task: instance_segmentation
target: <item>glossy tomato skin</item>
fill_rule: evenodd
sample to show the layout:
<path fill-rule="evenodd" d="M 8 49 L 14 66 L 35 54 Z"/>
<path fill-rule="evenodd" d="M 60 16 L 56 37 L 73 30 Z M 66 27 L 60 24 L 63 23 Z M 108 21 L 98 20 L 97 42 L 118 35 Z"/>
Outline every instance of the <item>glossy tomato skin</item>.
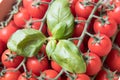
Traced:
<path fill-rule="evenodd" d="M 108 18 L 108 20 L 109 24 L 106 23 L 104 24 L 103 25 L 101 21 L 97 20 L 94 22 L 94 29 L 95 33 L 99 33 L 100 31 L 101 34 L 105 34 L 106 36 L 111 37 L 116 33 L 117 29 L 117 22 L 116 24 L 115 20 Z"/>
<path fill-rule="evenodd" d="M 118 3 L 115 3 L 115 8 L 114 9 L 107 12 L 107 14 L 110 18 L 114 19 L 117 23 L 118 24 L 120 24 L 120 20 L 119 16 L 120 18 L 119 12 L 120 14 L 120 2 L 116 2 Z"/>
<path fill-rule="evenodd" d="M 9 68 L 5 70 L 11 70 L 11 71 L 10 71 L 5 72 L 4 76 L 0 76 L 0 80 L 17 80 L 19 76 L 21 73 L 21 72 L 17 70 L 18 71 L 12 71 L 13 70 L 15 70 L 15 68 Z"/>
<path fill-rule="evenodd" d="M 36 22 L 32 23 L 32 24 L 31 28 L 38 30 L 40 29 L 42 22 Z M 42 28 L 42 33 L 46 34 L 47 26 L 45 23 Z M 38 20 L 40 19 L 37 18 L 32 18 L 33 21 Z"/>
<path fill-rule="evenodd" d="M 88 75 L 84 74 L 77 74 L 77 78 L 74 80 L 90 80 L 90 77 Z M 70 80 L 70 78 L 67 78 L 67 80 Z"/>
<path fill-rule="evenodd" d="M 12 52 L 8 49 L 4 51 L 1 57 L 2 64 L 6 67 L 9 68 L 15 68 L 22 62 L 23 58 L 22 56 L 17 56 L 15 52 Z M 14 55 L 15 57 L 11 60 L 9 60 L 7 55 Z"/>
<path fill-rule="evenodd" d="M 30 77 L 29 78 L 23 77 L 28 75 L 26 74 L 28 73 L 23 72 L 25 73 L 21 73 L 17 80 L 37 80 L 36 77 L 36 75 L 32 73 L 28 72 L 29 75 L 30 73 Z"/>
<path fill-rule="evenodd" d="M 83 2 L 83 0 L 78 0 L 75 6 L 75 11 L 77 16 L 79 17 L 83 17 L 87 19 L 91 12 L 94 7 L 92 4 L 92 6 L 88 6 L 84 7 L 84 5 L 80 2 Z"/>
<path fill-rule="evenodd" d="M 73 15 L 76 16 L 75 10 L 75 6 L 78 0 L 69 0 L 70 4 L 70 9 Z"/>
<path fill-rule="evenodd" d="M 120 48 L 120 30 L 117 34 L 115 41 L 115 42 Z"/>
<path fill-rule="evenodd" d="M 47 77 L 51 79 L 55 78 L 58 74 L 58 72 L 52 69 L 49 69 L 44 71 L 40 74 L 45 74 L 46 76 L 44 77 Z M 61 80 L 61 77 L 59 77 L 58 80 Z M 45 80 L 50 80 L 46 78 L 45 78 Z"/>
<path fill-rule="evenodd" d="M 48 60 L 46 57 L 43 57 L 43 60 L 41 57 L 41 60 L 40 60 L 35 57 L 30 57 L 32 58 L 28 58 L 26 64 L 26 66 L 28 70 L 33 72 L 35 75 L 39 76 L 41 71 L 42 72 L 45 70 L 47 70 L 49 65 Z"/>
<path fill-rule="evenodd" d="M 85 22 L 79 22 L 81 23 L 77 23 L 75 26 L 73 34 L 73 37 L 79 37 L 81 35 L 85 25 Z M 85 21 L 86 19 L 82 17 L 77 17 L 77 20 L 81 20 Z"/>
<path fill-rule="evenodd" d="M 102 69 L 97 75 L 95 79 L 96 80 L 110 80 L 108 77 L 109 74 L 104 70 Z M 114 76 L 113 74 L 113 79 L 111 80 L 119 80 L 118 76 L 115 74 Z"/>
<path fill-rule="evenodd" d="M 24 28 L 25 24 L 26 24 L 26 21 L 30 19 L 30 16 L 28 12 L 25 8 L 21 7 L 19 8 L 19 12 L 14 15 L 13 19 L 16 25 L 20 28 Z"/>
<path fill-rule="evenodd" d="M 87 67 L 86 74 L 92 76 L 96 74 L 101 70 L 102 66 L 102 62 L 99 56 L 98 57 L 95 53 L 89 52 L 90 53 L 86 53 L 83 55 L 88 56 L 87 65 Z M 95 68 L 94 69 L 94 67 L 95 67 Z"/>
<path fill-rule="evenodd" d="M 23 4 L 26 8 L 30 15 L 31 16 L 34 18 L 37 18 L 42 19 L 48 7 L 48 5 L 47 4 L 33 5 L 36 1 L 37 3 L 37 0 L 34 0 L 30 1 L 32 0 L 28 1 L 29 0 L 25 1 L 25 0 L 23 2 Z M 43 2 L 50 2 L 52 0 L 40 0 Z"/>
<path fill-rule="evenodd" d="M 17 27 L 13 21 L 9 21 L 11 22 L 5 27 L 1 29 L 0 30 L 0 39 L 3 43 L 4 41 L 4 44 L 8 44 L 7 43 L 12 34 L 18 30 L 20 28 L 17 28 Z"/>
<path fill-rule="evenodd" d="M 62 67 L 54 61 L 52 59 L 51 64 L 52 69 L 57 70 L 55 71 L 60 72 L 62 69 Z"/>
<path fill-rule="evenodd" d="M 107 57 L 106 61 L 105 62 L 109 68 L 113 71 L 115 71 L 120 72 L 120 52 L 116 49 L 112 49 Z M 112 59 L 112 60 L 111 61 L 111 59 Z"/>
<path fill-rule="evenodd" d="M 96 54 L 101 57 L 109 54 L 110 51 L 112 47 L 112 43 L 110 39 L 108 39 L 110 38 L 103 34 L 98 34 L 95 36 L 99 35 L 99 37 L 103 38 L 101 40 L 97 42 L 98 41 L 94 40 L 96 39 L 91 37 L 88 42 L 88 47 L 90 51 Z"/>

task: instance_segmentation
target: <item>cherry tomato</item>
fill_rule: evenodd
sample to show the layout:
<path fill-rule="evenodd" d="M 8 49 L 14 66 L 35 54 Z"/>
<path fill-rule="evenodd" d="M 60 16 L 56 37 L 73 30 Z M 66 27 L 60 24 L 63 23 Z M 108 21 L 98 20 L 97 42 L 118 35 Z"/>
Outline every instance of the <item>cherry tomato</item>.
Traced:
<path fill-rule="evenodd" d="M 108 16 L 111 16 L 109 17 L 113 19 L 118 23 L 116 24 L 120 24 L 120 20 L 119 16 L 120 18 L 119 12 L 120 14 L 120 2 L 118 2 L 114 4 L 115 6 L 115 8 L 111 10 L 110 9 L 107 13 Z"/>
<path fill-rule="evenodd" d="M 49 80 L 49 78 L 51 79 L 55 78 L 58 74 L 58 72 L 54 70 L 50 69 L 44 71 L 40 74 L 43 75 L 45 75 L 46 78 L 44 79 L 47 80 Z M 60 77 L 56 80 L 61 80 L 61 77 Z M 47 79 L 47 78 L 48 78 L 48 79 Z"/>
<path fill-rule="evenodd" d="M 8 70 L 7 68 L 5 73 L 3 72 L 4 73 L 3 76 L 0 76 L 0 80 L 17 80 L 20 74 L 21 74 L 20 71 L 16 70 L 18 71 L 12 71 L 16 69 L 14 68 L 8 68 Z M 1 73 L 2 73 L 2 72 L 1 71 Z"/>
<path fill-rule="evenodd" d="M 77 16 L 86 18 L 87 19 L 94 7 L 93 5 L 86 5 L 86 6 L 82 3 L 86 1 L 84 0 L 78 0 L 75 6 L 75 11 Z"/>
<path fill-rule="evenodd" d="M 52 59 L 51 64 L 52 69 L 57 70 L 55 71 L 60 72 L 62 69 L 62 67 L 54 61 Z"/>
<path fill-rule="evenodd" d="M 15 68 L 20 64 L 23 59 L 23 57 L 22 56 L 18 56 L 15 52 L 12 52 L 8 49 L 4 51 L 1 57 L 2 64 L 6 67 L 9 68 Z"/>
<path fill-rule="evenodd" d="M 91 76 L 96 74 L 101 70 L 102 64 L 100 57 L 98 57 L 95 53 L 89 52 L 84 54 L 85 56 L 87 67 L 86 74 Z M 94 67 L 95 67 L 95 68 L 94 69 Z"/>
<path fill-rule="evenodd" d="M 73 34 L 73 37 L 79 37 L 81 35 L 85 25 L 85 22 L 79 22 L 81 23 L 77 23 L 75 26 Z M 78 21 L 83 20 L 87 20 L 85 18 L 81 17 L 77 17 L 77 18 Z"/>
<path fill-rule="evenodd" d="M 95 79 L 96 80 L 119 80 L 117 75 L 116 74 L 112 75 L 113 73 L 112 72 L 108 72 L 104 70 L 101 70 L 97 75 Z"/>
<path fill-rule="evenodd" d="M 95 36 L 96 37 L 91 37 L 88 42 L 88 47 L 90 51 L 96 54 L 101 57 L 104 56 L 108 55 L 112 47 L 112 43 L 110 39 L 108 39 L 110 38 L 103 34 L 97 34 L 93 36 Z"/>
<path fill-rule="evenodd" d="M 24 28 L 24 27 L 26 23 L 26 21 L 30 19 L 30 16 L 28 12 L 25 8 L 20 7 L 19 12 L 15 14 L 13 18 L 16 25 L 20 28 Z"/>
<path fill-rule="evenodd" d="M 39 56 L 38 58 L 34 57 L 31 57 L 27 59 L 26 66 L 28 70 L 33 72 L 34 74 L 39 76 L 41 74 L 39 73 L 45 70 L 48 69 L 49 63 L 48 64 L 48 59 L 46 57 L 42 56 L 43 57 Z"/>
<path fill-rule="evenodd" d="M 21 73 L 17 80 L 37 80 L 35 74 L 34 74 L 30 72 L 23 72 L 25 73 Z"/>
<path fill-rule="evenodd" d="M 108 67 L 113 71 L 115 71 L 120 72 L 120 51 L 119 51 L 116 49 L 112 49 L 108 55 L 106 61 L 105 61 Z M 111 59 L 112 59 L 112 60 L 111 61 Z"/>
<path fill-rule="evenodd" d="M 40 29 L 42 22 L 33 22 L 31 26 L 31 28 L 38 30 Z M 46 30 L 47 26 L 45 23 L 42 28 L 42 32 L 45 34 L 46 34 Z M 31 19 L 34 21 L 38 20 L 40 19 L 35 18 Z"/>
<path fill-rule="evenodd" d="M 23 4 L 26 8 L 30 15 L 31 16 L 34 18 L 37 18 L 42 19 L 48 7 L 48 5 L 46 4 L 39 4 L 41 3 L 37 0 L 31 0 L 33 1 L 29 0 L 25 1 L 25 0 L 23 2 Z M 52 0 L 40 0 L 43 2 L 50 2 Z"/>
<path fill-rule="evenodd" d="M 116 33 L 117 29 L 117 23 L 112 19 L 111 19 L 108 17 L 108 20 L 104 21 L 105 20 L 96 20 L 94 23 L 94 29 L 95 33 L 99 33 L 100 31 L 101 34 L 105 34 L 106 36 L 111 37 Z M 103 17 L 103 19 L 107 18 L 107 17 Z"/>
<path fill-rule="evenodd" d="M 90 80 L 90 77 L 88 75 L 84 74 L 77 74 L 77 78 L 74 80 Z M 70 80 L 70 78 L 67 78 L 67 80 Z"/>
<path fill-rule="evenodd" d="M 1 29 L 0 30 L 0 40 L 4 42 L 6 45 L 8 41 L 12 34 L 18 30 L 18 29 L 14 22 L 13 21 L 9 21 L 11 22 L 5 27 Z"/>

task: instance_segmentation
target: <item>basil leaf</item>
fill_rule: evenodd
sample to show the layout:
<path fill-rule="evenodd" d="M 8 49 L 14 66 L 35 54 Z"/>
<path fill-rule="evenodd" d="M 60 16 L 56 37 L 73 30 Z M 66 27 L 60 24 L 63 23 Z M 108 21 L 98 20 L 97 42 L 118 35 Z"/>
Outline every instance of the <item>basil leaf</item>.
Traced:
<path fill-rule="evenodd" d="M 74 18 L 71 12 L 69 7 L 69 3 L 68 0 L 55 0 L 50 7 L 49 11 L 48 9 L 47 18 L 47 22 L 48 28 L 51 32 L 54 38 L 56 39 L 60 39 L 67 38 L 71 36 L 74 28 Z M 59 32 L 62 31 L 62 34 Z M 60 35 L 59 37 L 57 36 Z M 59 26 L 59 30 L 58 28 Z M 58 30 L 55 30 L 56 29 Z"/>
<path fill-rule="evenodd" d="M 40 49 L 40 48 L 44 42 L 45 42 L 46 38 L 40 31 L 32 29 L 23 29 L 16 31 L 11 37 L 8 42 L 7 45 L 7 46 L 10 50 L 15 52 L 19 55 L 21 55 L 27 57 L 31 57 L 37 54 Z"/>

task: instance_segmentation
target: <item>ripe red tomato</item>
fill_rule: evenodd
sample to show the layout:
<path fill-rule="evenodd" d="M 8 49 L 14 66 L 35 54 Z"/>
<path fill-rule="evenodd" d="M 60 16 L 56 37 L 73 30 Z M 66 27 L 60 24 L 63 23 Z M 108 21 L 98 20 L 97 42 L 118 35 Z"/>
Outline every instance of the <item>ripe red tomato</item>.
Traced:
<path fill-rule="evenodd" d="M 95 33 L 99 33 L 100 31 L 101 34 L 105 34 L 106 36 L 111 37 L 116 33 L 117 29 L 117 23 L 112 19 L 110 19 L 109 16 L 107 21 L 104 22 L 106 23 L 103 22 L 99 20 L 96 20 L 94 23 L 94 29 Z M 104 20 L 106 17 L 103 17 Z M 108 23 L 105 22 L 110 22 Z"/>
<path fill-rule="evenodd" d="M 37 80 L 35 74 L 34 74 L 30 72 L 23 72 L 25 73 L 21 73 L 17 80 Z"/>
<path fill-rule="evenodd" d="M 120 24 L 120 20 L 119 16 L 120 18 L 119 12 L 120 14 L 120 2 L 116 2 L 118 3 L 115 3 L 115 8 L 113 10 L 109 10 L 107 13 L 108 16 L 111 16 L 109 17 L 113 19 L 118 23 L 116 24 Z"/>
<path fill-rule="evenodd" d="M 30 15 L 31 16 L 34 18 L 37 18 L 42 19 L 48 7 L 48 5 L 46 4 L 40 4 L 38 1 L 39 0 L 31 0 L 33 1 L 29 0 L 25 1 L 25 0 L 23 2 L 23 4 L 26 8 Z M 42 0 L 40 1 L 46 2 L 50 2 L 52 0 Z M 36 3 L 38 2 L 38 4 Z M 35 5 L 34 6 L 34 4 L 35 4 Z"/>
<path fill-rule="evenodd" d="M 7 26 L 2 29 L 0 29 L 0 40 L 2 40 L 6 45 L 8 41 L 12 34 L 18 30 L 18 29 L 14 22 L 12 20 Z"/>
<path fill-rule="evenodd" d="M 80 2 L 84 2 L 86 0 L 78 0 L 75 6 L 75 11 L 77 16 L 86 18 L 87 19 L 94 7 L 93 5 L 88 5 L 86 6 Z"/>
<path fill-rule="evenodd" d="M 39 73 L 45 70 L 48 69 L 49 63 L 48 64 L 48 59 L 45 57 L 38 58 L 34 57 L 31 57 L 27 59 L 26 66 L 29 71 L 32 71 L 35 75 L 39 76 L 41 74 Z"/>
<path fill-rule="evenodd" d="M 60 72 L 62 69 L 62 67 L 54 61 L 52 59 L 51 64 L 52 69 L 57 70 L 55 71 Z"/>
<path fill-rule="evenodd" d="M 20 71 L 16 70 L 18 71 L 12 71 L 16 69 L 14 68 L 8 68 L 7 70 L 6 68 L 6 72 L 2 75 L 4 76 L 0 76 L 0 80 L 17 80 L 20 74 L 21 74 Z"/>
<path fill-rule="evenodd" d="M 45 75 L 46 79 L 45 77 L 45 80 L 50 80 L 46 78 L 48 78 L 52 79 L 56 77 L 58 74 L 58 72 L 54 70 L 50 69 L 44 71 L 40 74 L 43 75 Z M 61 80 L 61 77 L 60 77 L 56 80 Z"/>
<path fill-rule="evenodd" d="M 95 34 L 97 35 L 93 35 L 97 38 L 91 37 L 88 42 L 88 47 L 90 51 L 96 54 L 101 57 L 104 56 L 108 55 L 112 47 L 112 43 L 110 39 L 108 39 L 110 38 L 103 34 Z"/>
<path fill-rule="evenodd" d="M 77 74 L 77 78 L 74 80 L 90 80 L 90 77 L 88 75 L 84 74 Z M 70 78 L 67 78 L 67 80 L 70 80 Z"/>
<path fill-rule="evenodd" d="M 12 52 L 8 49 L 4 51 L 1 57 L 2 64 L 6 67 L 9 68 L 15 68 L 20 64 L 23 59 L 23 57 L 21 56 L 16 55 L 16 53 L 14 52 Z"/>
<path fill-rule="evenodd" d="M 100 57 L 98 57 L 95 53 L 89 52 L 84 54 L 86 61 L 87 68 L 86 73 L 86 74 L 91 76 L 96 74 L 100 71 L 102 67 L 102 63 Z M 95 68 L 94 69 L 94 67 L 95 67 Z"/>
<path fill-rule="evenodd" d="M 119 80 L 117 75 L 116 74 L 112 75 L 113 73 L 112 72 L 108 72 L 102 69 L 97 75 L 95 79 L 96 80 Z"/>
<path fill-rule="evenodd" d="M 106 61 L 105 62 L 109 68 L 113 71 L 115 71 L 120 72 L 120 51 L 119 51 L 116 49 L 112 49 L 108 55 Z M 111 59 L 112 59 L 112 60 L 111 61 Z"/>
<path fill-rule="evenodd" d="M 40 26 L 41 26 L 42 22 L 33 22 L 31 26 L 31 28 L 38 30 L 39 30 Z M 42 32 L 45 34 L 46 34 L 47 26 L 45 23 L 42 28 Z M 35 18 L 32 18 L 33 21 L 39 20 L 40 19 Z"/>
<path fill-rule="evenodd" d="M 15 14 L 13 18 L 16 25 L 21 28 L 25 28 L 24 27 L 26 23 L 26 21 L 30 19 L 30 16 L 28 12 L 25 8 L 20 7 L 19 12 Z"/>
<path fill-rule="evenodd" d="M 75 9 L 75 4 L 76 4 L 78 0 L 69 0 L 70 6 L 71 11 L 74 16 L 76 16 Z"/>
<path fill-rule="evenodd" d="M 120 47 L 120 30 L 117 34 L 115 41 L 118 46 Z"/>
<path fill-rule="evenodd" d="M 73 34 L 73 37 L 79 37 L 81 35 L 85 25 L 85 22 L 79 22 L 81 23 L 77 23 L 75 26 Z M 81 17 L 77 17 L 77 20 L 87 20 L 85 18 Z"/>

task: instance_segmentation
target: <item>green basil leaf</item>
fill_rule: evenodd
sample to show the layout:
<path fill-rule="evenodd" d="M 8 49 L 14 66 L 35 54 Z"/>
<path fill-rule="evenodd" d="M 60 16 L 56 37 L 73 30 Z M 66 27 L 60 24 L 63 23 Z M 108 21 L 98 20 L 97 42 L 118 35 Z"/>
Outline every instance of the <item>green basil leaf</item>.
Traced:
<path fill-rule="evenodd" d="M 16 31 L 11 37 L 8 42 L 7 45 L 7 46 L 10 50 L 15 52 L 19 55 L 21 55 L 27 57 L 31 57 L 37 54 L 40 49 L 40 48 L 44 42 L 45 42 L 46 38 L 40 31 L 32 29 L 23 29 Z"/>
<path fill-rule="evenodd" d="M 74 28 L 74 18 L 69 7 L 69 3 L 68 0 L 55 0 L 51 5 L 49 11 L 48 9 L 47 18 L 47 22 L 48 28 L 51 32 L 53 35 L 54 38 L 55 36 L 55 39 L 60 39 L 67 38 L 71 36 Z M 61 30 L 62 29 L 64 30 L 64 34 L 59 33 Z M 61 35 L 59 37 L 56 35 Z M 64 25 L 61 24 L 62 22 L 63 24 Z M 60 29 L 57 28 L 58 26 L 59 28 Z M 65 28 L 62 28 L 63 26 Z M 56 29 L 58 30 L 55 30 Z"/>
<path fill-rule="evenodd" d="M 50 40 L 47 45 L 46 48 L 46 52 L 49 59 L 50 59 L 52 54 L 54 51 L 56 47 L 57 41 L 55 40 Z"/>
<path fill-rule="evenodd" d="M 61 40 L 57 43 L 56 48 L 52 54 L 51 56 L 53 60 L 55 60 L 61 67 L 62 65 L 62 68 L 70 72 L 75 73 L 85 73 L 86 71 L 86 65 L 84 60 L 81 54 L 78 49 L 71 41 L 65 40 Z"/>

